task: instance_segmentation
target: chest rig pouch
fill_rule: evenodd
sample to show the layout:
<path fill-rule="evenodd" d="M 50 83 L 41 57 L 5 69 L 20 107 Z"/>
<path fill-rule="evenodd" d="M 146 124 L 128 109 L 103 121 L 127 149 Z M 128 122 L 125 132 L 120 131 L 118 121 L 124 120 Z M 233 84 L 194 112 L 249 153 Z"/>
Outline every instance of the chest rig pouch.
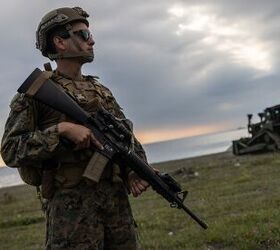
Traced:
<path fill-rule="evenodd" d="M 102 178 L 109 178 L 115 181 L 121 181 L 120 177 L 120 169 L 118 165 L 112 163 L 105 157 L 92 149 L 85 149 L 87 150 L 76 151 L 72 151 L 60 156 L 58 160 L 59 164 L 56 175 L 56 179 L 61 186 L 66 187 L 72 187 L 78 184 L 83 177 L 97 183 Z M 74 81 L 71 79 L 66 78 L 59 75 L 54 75 L 54 81 L 58 83 L 64 90 L 68 94 L 85 110 L 90 113 L 94 113 L 98 108 L 103 107 L 112 113 L 116 116 L 124 117 L 118 104 L 110 91 L 98 82 L 96 77 L 88 76 L 82 81 Z M 64 116 L 63 121 L 71 121 L 66 117 Z"/>

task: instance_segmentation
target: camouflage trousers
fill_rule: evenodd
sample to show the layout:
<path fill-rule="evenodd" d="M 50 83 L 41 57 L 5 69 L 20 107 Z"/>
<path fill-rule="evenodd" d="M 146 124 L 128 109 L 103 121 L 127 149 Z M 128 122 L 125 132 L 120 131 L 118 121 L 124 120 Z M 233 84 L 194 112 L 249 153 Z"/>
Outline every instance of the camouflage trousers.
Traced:
<path fill-rule="evenodd" d="M 72 250 L 88 250 L 111 249 L 132 250 L 139 249 L 139 244 L 134 222 L 126 190 L 122 182 L 113 182 L 105 180 L 101 180 L 98 184 L 90 184 L 83 180 L 77 187 L 69 189 L 63 189 L 56 191 L 53 198 L 49 202 L 47 210 L 47 226 L 46 249 L 49 250 L 67 249 Z"/>

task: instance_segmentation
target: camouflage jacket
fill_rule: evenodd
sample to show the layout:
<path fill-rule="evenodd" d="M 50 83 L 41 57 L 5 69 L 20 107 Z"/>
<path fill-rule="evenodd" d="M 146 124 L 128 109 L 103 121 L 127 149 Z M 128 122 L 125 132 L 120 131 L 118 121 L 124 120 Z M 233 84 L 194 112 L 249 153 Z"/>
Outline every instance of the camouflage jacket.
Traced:
<path fill-rule="evenodd" d="M 57 123 L 68 119 L 64 115 L 41 103 L 22 94 L 17 94 L 11 102 L 10 107 L 11 111 L 5 125 L 5 129 L 1 145 L 1 152 L 4 162 L 10 167 L 20 167 L 25 165 L 37 167 L 41 167 L 43 161 L 55 158 L 61 161 L 66 161 L 70 163 L 85 162 L 89 160 L 92 155 L 93 151 L 90 149 L 75 151 L 69 149 L 64 146 L 59 137 L 57 131 L 48 129 Z M 96 105 L 100 104 L 116 116 L 120 118 L 125 118 L 124 114 L 109 89 L 99 83 L 95 77 L 89 76 L 85 76 L 83 81 L 77 82 L 53 73 L 52 79 L 58 84 L 75 99 L 79 105 L 89 112 L 96 110 Z M 135 147 L 135 152 L 146 160 L 145 153 L 140 143 L 136 140 Z"/>

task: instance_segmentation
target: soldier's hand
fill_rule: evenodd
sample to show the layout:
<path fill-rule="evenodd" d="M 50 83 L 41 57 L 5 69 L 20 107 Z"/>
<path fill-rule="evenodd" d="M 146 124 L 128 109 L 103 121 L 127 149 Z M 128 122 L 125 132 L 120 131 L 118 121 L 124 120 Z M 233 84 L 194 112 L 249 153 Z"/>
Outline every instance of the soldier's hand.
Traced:
<path fill-rule="evenodd" d="M 133 171 L 131 171 L 128 176 L 128 183 L 129 189 L 133 195 L 135 197 L 139 196 L 142 192 L 146 191 L 146 190 L 149 186 L 149 185 L 146 181 L 142 179 Z"/>
<path fill-rule="evenodd" d="M 58 131 L 59 135 L 68 139 L 76 144 L 75 150 L 78 150 L 88 148 L 92 145 L 93 145 L 102 150 L 103 148 L 102 144 L 97 140 L 91 130 L 84 126 L 77 124 L 69 122 L 62 122 L 58 124 Z"/>

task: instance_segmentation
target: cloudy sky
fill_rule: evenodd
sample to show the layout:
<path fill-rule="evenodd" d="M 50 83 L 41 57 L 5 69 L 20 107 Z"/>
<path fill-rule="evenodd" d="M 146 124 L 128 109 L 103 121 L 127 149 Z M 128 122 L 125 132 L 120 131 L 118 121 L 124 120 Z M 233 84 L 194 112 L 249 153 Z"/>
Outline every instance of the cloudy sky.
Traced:
<path fill-rule="evenodd" d="M 49 60 L 42 57 L 39 51 L 35 49 L 35 31 L 42 16 L 51 9 L 66 6 L 82 6 L 90 15 L 91 29 L 94 35 L 96 59 L 94 63 L 85 66 L 84 74 L 98 75 L 103 83 L 111 89 L 128 117 L 134 121 L 137 137 L 144 143 L 231 129 L 246 125 L 246 114 L 251 112 L 256 113 L 268 106 L 280 103 L 279 77 L 280 43 L 280 2 L 271 0 L 262 1 L 218 0 L 214 1 L 194 0 L 179 1 L 163 0 L 138 1 L 134 0 L 85 0 L 81 1 L 27 0 L 14 0 L 1 5 L 0 16 L 1 44 L 0 78 L 1 84 L 0 113 L 1 117 L 0 132 L 2 136 L 5 120 L 9 111 L 9 102 L 19 86 L 35 67 L 40 67 Z"/>

